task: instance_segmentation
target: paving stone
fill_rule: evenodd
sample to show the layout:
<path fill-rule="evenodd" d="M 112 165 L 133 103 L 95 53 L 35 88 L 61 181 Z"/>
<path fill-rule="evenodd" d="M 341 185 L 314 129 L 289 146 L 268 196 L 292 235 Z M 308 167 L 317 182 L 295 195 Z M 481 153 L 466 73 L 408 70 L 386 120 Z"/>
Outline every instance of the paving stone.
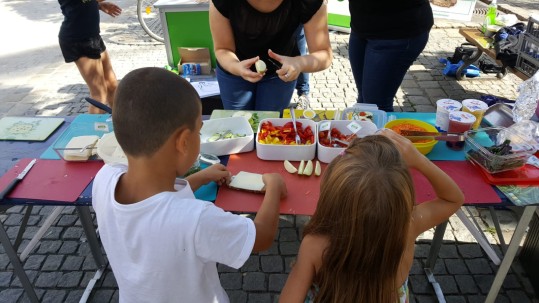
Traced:
<path fill-rule="evenodd" d="M 88 284 L 90 280 L 92 280 L 95 274 L 95 272 L 84 272 L 83 277 L 81 281 L 79 286 L 85 288 Z"/>
<path fill-rule="evenodd" d="M 282 272 L 283 270 L 283 261 L 281 256 L 261 256 L 260 260 L 261 262 L 261 267 L 263 272 L 272 273 L 278 272 Z"/>
<path fill-rule="evenodd" d="M 6 303 L 17 302 L 23 293 L 23 289 L 7 289 L 0 291 L 0 302 L 2 303 Z"/>
<path fill-rule="evenodd" d="M 64 302 L 62 303 L 76 303 L 80 302 L 80 300 L 84 292 L 83 290 L 71 290 L 73 291 L 69 291 L 67 296 Z"/>
<path fill-rule="evenodd" d="M 418 96 L 410 95 L 408 96 L 407 97 L 408 101 L 414 105 L 432 105 L 432 104 L 429 98 L 422 96 Z"/>
<path fill-rule="evenodd" d="M 31 270 L 25 270 L 25 272 L 30 282 L 33 283 L 36 279 L 39 273 L 39 271 Z M 18 275 L 13 274 L 13 279 L 11 283 L 11 288 L 22 288 L 22 284 L 17 276 Z"/>
<path fill-rule="evenodd" d="M 41 302 L 44 303 L 52 303 L 63 302 L 63 301 L 67 294 L 67 292 L 63 290 L 47 290 L 45 293 Z"/>
<path fill-rule="evenodd" d="M 222 273 L 220 276 L 221 286 L 226 290 L 240 290 L 242 287 L 242 278 L 243 274 L 241 273 Z"/>
<path fill-rule="evenodd" d="M 26 260 L 23 267 L 24 267 L 25 270 L 38 270 L 42 267 L 41 266 L 45 260 L 46 256 L 42 255 L 30 255 Z"/>
<path fill-rule="evenodd" d="M 217 264 L 218 272 L 222 273 L 223 272 L 238 272 L 239 270 L 240 269 L 235 269 L 226 265 L 222 264 Z"/>
<path fill-rule="evenodd" d="M 56 240 L 52 240 L 54 241 L 41 241 L 39 245 L 39 247 L 37 251 L 38 254 L 53 254 L 57 252 L 61 246 L 62 245 L 62 241 Z"/>
<path fill-rule="evenodd" d="M 293 265 L 294 265 L 296 261 L 296 257 L 286 257 L 284 258 L 285 266 L 285 273 L 290 273 L 291 270 Z"/>
<path fill-rule="evenodd" d="M 458 256 L 456 245 L 442 245 L 438 256 L 440 258 L 445 258 L 443 259 L 450 258 L 459 258 L 459 254 Z"/>
<path fill-rule="evenodd" d="M 479 258 L 483 257 L 483 253 L 479 245 L 475 244 L 461 244 L 457 246 L 457 248 L 460 254 L 463 258 Z"/>
<path fill-rule="evenodd" d="M 248 273 L 244 273 L 243 280 L 243 290 L 250 291 L 262 291 L 266 289 L 265 282 L 265 274 L 260 272 L 246 272 Z"/>
<path fill-rule="evenodd" d="M 507 291 L 507 295 L 510 299 L 510 302 L 513 303 L 525 303 L 532 302 L 528 296 L 524 291 L 520 290 L 509 290 Z"/>
<path fill-rule="evenodd" d="M 114 293 L 114 290 L 100 289 L 96 290 L 95 289 L 94 293 L 89 302 L 96 303 L 109 302 L 111 299 Z"/>
<path fill-rule="evenodd" d="M 516 275 L 512 274 L 508 274 L 505 278 L 502 285 L 504 289 L 518 289 L 522 288 L 522 284 L 519 281 Z"/>
<path fill-rule="evenodd" d="M 72 226 L 77 219 L 78 219 L 78 215 L 62 215 L 60 219 L 57 223 L 58 226 Z"/>
<path fill-rule="evenodd" d="M 255 255 L 251 255 L 245 263 L 240 269 L 243 272 L 250 272 L 259 271 L 260 269 L 260 256 Z"/>
<path fill-rule="evenodd" d="M 438 300 L 434 297 L 432 296 L 418 295 L 414 297 L 416 297 L 416 301 L 420 303 L 438 303 Z"/>
<path fill-rule="evenodd" d="M 43 288 L 51 288 L 55 287 L 62 276 L 62 272 L 44 272 L 40 273 L 36 281 L 34 286 L 36 287 Z"/>
<path fill-rule="evenodd" d="M 281 255 L 297 255 L 299 248 L 299 242 L 282 242 L 284 243 L 280 243 L 279 248 Z"/>
<path fill-rule="evenodd" d="M 68 227 L 65 231 L 63 235 L 63 239 L 68 240 L 73 240 L 80 239 L 83 234 L 84 233 L 82 228 L 80 227 Z"/>
<path fill-rule="evenodd" d="M 294 241 L 298 241 L 297 230 L 296 228 L 283 228 L 281 229 L 280 230 L 279 237 L 279 241 L 287 242 Z"/>
<path fill-rule="evenodd" d="M 271 297 L 271 295 L 267 293 L 249 293 L 248 296 L 248 302 L 251 303 L 270 303 L 272 302 Z"/>
<path fill-rule="evenodd" d="M 43 264 L 41 269 L 44 271 L 55 271 L 59 269 L 64 259 L 64 255 L 49 255 Z"/>
<path fill-rule="evenodd" d="M 83 262 L 84 261 L 84 257 L 80 256 L 67 256 L 61 267 L 62 270 L 71 271 L 80 270 Z"/>
<path fill-rule="evenodd" d="M 12 276 L 13 278 L 13 273 L 11 272 L 0 272 L 0 287 L 9 287 L 9 286 L 11 282 Z"/>
<path fill-rule="evenodd" d="M 491 286 L 494 279 L 494 276 L 492 275 L 473 275 L 475 281 L 482 294 L 487 294 L 490 289 Z"/>
<path fill-rule="evenodd" d="M 473 294 L 477 293 L 478 289 L 476 284 L 474 280 L 471 275 L 455 275 L 454 277 L 457 284 L 462 294 Z"/>
<path fill-rule="evenodd" d="M 452 295 L 448 295 L 450 296 L 445 296 L 446 302 L 449 303 L 466 303 L 466 298 L 464 296 Z"/>
<path fill-rule="evenodd" d="M 60 235 L 63 229 L 62 227 L 51 226 L 47 231 L 43 237 L 43 239 L 48 240 L 58 240 L 60 239 Z"/>
<path fill-rule="evenodd" d="M 57 287 L 62 288 L 73 288 L 78 286 L 82 278 L 83 274 L 83 272 L 79 271 L 74 271 L 70 272 L 64 273 L 58 282 Z"/>
<path fill-rule="evenodd" d="M 114 274 L 111 270 L 110 272 L 106 273 L 106 275 L 102 282 L 101 287 L 110 288 L 117 288 L 117 282 L 115 278 Z"/>
<path fill-rule="evenodd" d="M 445 295 L 446 294 L 459 294 L 459 291 L 454 277 L 453 276 L 445 275 L 435 276 L 437 282 L 439 283 Z"/>
<path fill-rule="evenodd" d="M 467 264 L 468 268 L 472 274 L 488 274 L 492 273 L 492 271 L 487 260 L 483 259 L 466 259 L 465 262 Z"/>
<path fill-rule="evenodd" d="M 37 297 L 38 297 L 38 300 L 41 300 L 45 294 L 46 290 L 42 289 L 34 289 Z M 20 300 L 18 301 L 21 303 L 32 303 L 29 298 L 27 294 L 24 291 L 23 293 Z"/>
<path fill-rule="evenodd" d="M 62 244 L 58 252 L 60 254 L 72 254 L 76 252 L 78 248 L 79 244 L 77 241 L 65 241 L 65 240 L 61 242 Z"/>
<path fill-rule="evenodd" d="M 269 277 L 269 285 L 268 290 L 271 291 L 278 292 L 280 293 L 286 282 L 288 275 L 286 274 L 270 274 Z"/>
<path fill-rule="evenodd" d="M 449 274 L 468 274 L 469 272 L 467 267 L 465 263 L 462 259 L 447 259 L 445 260 L 444 260 L 447 270 Z"/>
<path fill-rule="evenodd" d="M 88 271 L 87 270 L 93 271 L 98 269 L 95 262 L 90 253 L 85 259 L 82 266 L 82 270 Z"/>
<path fill-rule="evenodd" d="M 278 255 L 279 253 L 279 243 L 278 241 L 274 241 L 272 245 L 268 250 L 258 253 L 260 255 Z"/>
<path fill-rule="evenodd" d="M 247 292 L 243 291 L 233 290 L 228 290 L 225 292 L 227 292 L 229 299 L 231 303 L 246 303 L 247 301 Z"/>
<path fill-rule="evenodd" d="M 433 293 L 432 287 L 428 281 L 425 275 L 415 275 L 409 277 L 409 281 L 411 289 L 414 294 L 428 294 Z"/>

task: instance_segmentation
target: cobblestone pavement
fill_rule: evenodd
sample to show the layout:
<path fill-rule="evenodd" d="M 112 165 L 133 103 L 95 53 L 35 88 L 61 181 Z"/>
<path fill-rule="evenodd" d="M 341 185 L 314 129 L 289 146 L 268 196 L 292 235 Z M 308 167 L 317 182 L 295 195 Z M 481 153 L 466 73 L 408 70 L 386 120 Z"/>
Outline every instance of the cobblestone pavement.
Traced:
<path fill-rule="evenodd" d="M 55 0 L 46 0 L 37 5 L 28 1 L 0 1 L 0 25 L 4 28 L 17 28 L 5 34 L 4 41 L 17 41 L 0 47 L 0 116 L 35 115 L 75 115 L 86 112 L 87 106 L 81 99 L 89 94 L 74 64 L 64 64 L 55 38 L 61 21 L 58 4 Z M 500 80 L 491 75 L 460 81 L 442 75 L 443 66 L 437 60 L 451 55 L 455 47 L 464 41 L 457 32 L 459 27 L 476 25 L 473 23 L 457 23 L 444 20 L 437 20 L 426 49 L 410 69 L 395 99 L 396 109 L 400 111 L 433 112 L 436 99 L 448 97 L 459 100 L 490 94 L 513 99 L 517 96 L 516 86 L 522 81 L 511 74 Z M 48 231 L 39 245 L 23 265 L 43 302 L 77 302 L 96 268 L 76 212 L 73 208 L 67 207 Z M 310 218 L 303 216 L 281 216 L 278 235 L 272 248 L 266 252 L 252 255 L 240 271 L 219 265 L 222 285 L 228 293 L 232 302 L 275 302 L 297 253 L 303 224 Z M 494 277 L 496 266 L 491 262 L 459 220 L 452 216 L 434 272 L 449 302 L 482 302 Z M 140 28 L 136 18 L 134 1 L 117 1 L 124 9 L 123 15 L 115 19 L 103 16 L 102 31 L 119 80 L 132 69 L 145 66 L 163 66 L 167 63 L 164 46 L 149 39 Z M 315 108 L 343 108 L 355 103 L 357 93 L 348 61 L 347 34 L 332 31 L 331 40 L 335 56 L 332 68 L 311 76 L 312 104 Z M 436 302 L 435 296 L 422 270 L 433 234 L 431 229 L 417 240 L 414 264 L 410 276 L 412 296 L 411 302 Z M 504 283 L 497 302 L 539 302 L 520 264 L 516 261 Z M 19 281 L 14 275 L 3 247 L 0 247 L 0 302 L 27 302 Z M 96 286 L 89 302 L 118 302 L 118 291 L 113 274 L 109 269 Z M 33 208 L 20 252 L 53 208 L 37 206 Z M 12 207 L 0 216 L 11 238 L 15 237 L 24 211 L 23 207 Z M 489 212 L 485 209 L 471 208 L 472 214 L 480 223 L 490 242 L 499 247 Z M 506 241 L 510 238 L 517 219 L 517 212 L 505 209 L 497 211 Z"/>

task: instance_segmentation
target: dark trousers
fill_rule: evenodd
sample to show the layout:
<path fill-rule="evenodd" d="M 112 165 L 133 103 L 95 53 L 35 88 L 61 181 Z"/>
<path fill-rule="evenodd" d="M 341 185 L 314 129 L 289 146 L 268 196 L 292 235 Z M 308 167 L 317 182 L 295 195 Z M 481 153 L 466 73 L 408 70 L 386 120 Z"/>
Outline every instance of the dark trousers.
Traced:
<path fill-rule="evenodd" d="M 423 33 L 414 37 L 403 39 L 381 40 L 383 39 L 364 39 L 358 36 L 352 31 L 349 42 L 349 57 L 352 70 L 358 91 L 358 103 L 370 103 L 378 105 L 379 109 L 389 112 L 393 112 L 393 99 L 407 71 L 425 47 L 427 43 L 429 35 L 429 30 Z"/>
<path fill-rule="evenodd" d="M 305 94 L 308 95 L 310 91 L 309 80 L 309 73 L 300 73 L 297 79 L 296 88 L 298 96 Z M 301 55 L 307 55 L 307 47 L 304 30 L 303 25 L 300 26 L 297 31 L 297 44 Z"/>

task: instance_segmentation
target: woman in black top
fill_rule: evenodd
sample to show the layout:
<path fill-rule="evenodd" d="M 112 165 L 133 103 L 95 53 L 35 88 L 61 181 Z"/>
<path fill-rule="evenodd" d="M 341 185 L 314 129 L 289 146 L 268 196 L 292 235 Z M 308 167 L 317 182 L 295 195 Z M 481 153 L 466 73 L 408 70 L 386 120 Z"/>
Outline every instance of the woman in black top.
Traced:
<path fill-rule="evenodd" d="M 327 8 L 324 0 L 212 0 L 210 7 L 210 25 L 218 64 L 217 75 L 224 109 L 271 110 L 281 111 L 289 105 L 299 73 L 304 72 L 310 73 L 326 69 L 331 65 L 332 54 L 327 25 Z M 296 39 L 297 30 L 300 24 L 304 25 L 305 34 L 310 55 L 300 56 Z M 254 65 L 259 58 L 266 63 L 267 69 L 265 73 L 255 72 Z"/>
<path fill-rule="evenodd" d="M 393 99 L 407 71 L 426 45 L 430 30 L 433 24 L 433 14 L 428 0 L 388 0 L 384 1 L 364 0 L 349 0 L 349 6 L 351 18 L 351 32 L 349 44 L 349 57 L 358 92 L 358 103 L 376 103 L 380 110 L 393 112 Z"/>

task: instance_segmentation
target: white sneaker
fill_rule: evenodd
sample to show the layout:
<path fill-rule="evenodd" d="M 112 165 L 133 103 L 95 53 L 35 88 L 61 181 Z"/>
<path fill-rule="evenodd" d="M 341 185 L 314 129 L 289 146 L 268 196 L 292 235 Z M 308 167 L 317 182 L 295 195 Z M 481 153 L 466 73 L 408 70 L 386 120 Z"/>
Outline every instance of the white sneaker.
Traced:
<path fill-rule="evenodd" d="M 298 109 L 309 109 L 310 107 L 310 99 L 308 95 L 307 94 L 303 94 L 298 97 L 297 108 Z"/>

